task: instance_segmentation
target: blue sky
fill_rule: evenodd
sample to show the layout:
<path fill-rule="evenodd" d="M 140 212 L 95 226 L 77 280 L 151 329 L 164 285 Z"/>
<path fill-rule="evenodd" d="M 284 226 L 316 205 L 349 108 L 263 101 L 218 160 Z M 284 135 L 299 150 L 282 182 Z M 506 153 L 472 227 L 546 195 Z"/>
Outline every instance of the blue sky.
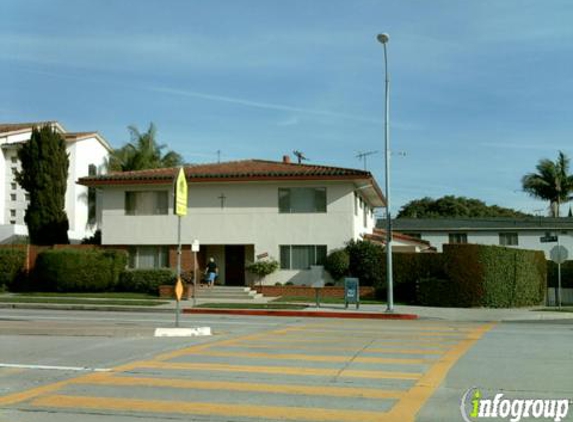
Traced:
<path fill-rule="evenodd" d="M 222 160 L 257 158 L 276 160 L 298 148 L 314 163 L 359 168 L 358 151 L 380 151 L 369 157 L 368 168 L 384 186 L 384 83 L 383 48 L 374 38 L 380 32 L 390 33 L 389 56 L 391 86 L 392 197 L 394 214 L 407 201 L 425 196 L 462 195 L 530 212 L 545 212 L 546 205 L 519 192 L 521 175 L 533 170 L 539 158 L 555 158 L 559 149 L 573 156 L 573 3 L 569 0 L 391 0 L 124 0 L 1 0 L 0 5 L 0 122 L 58 120 L 71 131 L 97 130 L 116 147 L 129 140 L 126 126 L 134 124 L 144 131 L 152 120 L 157 125 L 159 141 L 182 154 L 189 163 L 217 161 L 216 150 L 222 150 Z"/>

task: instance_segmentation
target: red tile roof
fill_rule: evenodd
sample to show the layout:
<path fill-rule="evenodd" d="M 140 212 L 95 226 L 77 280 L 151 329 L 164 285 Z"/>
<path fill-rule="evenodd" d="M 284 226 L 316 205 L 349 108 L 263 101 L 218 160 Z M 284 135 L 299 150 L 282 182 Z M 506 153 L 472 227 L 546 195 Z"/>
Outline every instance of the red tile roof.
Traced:
<path fill-rule="evenodd" d="M 98 133 L 98 132 L 93 131 L 91 132 L 68 132 L 63 135 L 66 140 L 70 140 L 70 141 L 83 139 L 86 138 L 93 137 L 99 134 Z"/>
<path fill-rule="evenodd" d="M 426 251 L 427 249 L 436 250 L 431 245 L 429 241 L 423 240 L 416 237 L 411 236 L 392 230 L 392 239 L 404 241 L 408 243 L 417 245 Z M 385 245 L 386 243 L 387 232 L 383 229 L 379 229 L 375 228 L 372 234 L 368 234 L 364 235 L 364 238 L 371 241 Z"/>
<path fill-rule="evenodd" d="M 27 129 L 31 129 L 35 127 L 41 127 L 47 125 L 52 125 L 56 123 L 55 121 L 45 121 L 43 122 L 39 122 L 17 123 L 0 123 L 0 133 L 4 133 L 18 131 Z"/>
<path fill-rule="evenodd" d="M 370 172 L 361 170 L 319 165 L 278 162 L 252 159 L 248 160 L 209 164 L 192 165 L 185 168 L 185 174 L 188 182 L 261 181 L 290 180 L 362 180 L 365 186 L 370 186 L 382 202 L 384 197 L 379 187 Z M 178 168 L 157 169 L 123 172 L 115 172 L 105 175 L 81 178 L 78 183 L 89 186 L 116 185 L 151 184 L 162 184 L 171 183 L 179 172 Z"/>

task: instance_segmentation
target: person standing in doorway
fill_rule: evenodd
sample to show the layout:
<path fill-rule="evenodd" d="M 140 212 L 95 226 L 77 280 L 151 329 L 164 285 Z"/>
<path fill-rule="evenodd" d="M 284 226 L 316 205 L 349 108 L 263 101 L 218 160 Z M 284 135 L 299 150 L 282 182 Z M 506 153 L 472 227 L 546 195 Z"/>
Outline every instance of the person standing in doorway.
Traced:
<path fill-rule="evenodd" d="M 217 279 L 218 273 L 218 267 L 216 263 L 215 262 L 213 257 L 212 256 L 209 260 L 209 261 L 205 270 L 205 273 L 208 284 L 208 287 L 213 287 L 216 277 Z"/>

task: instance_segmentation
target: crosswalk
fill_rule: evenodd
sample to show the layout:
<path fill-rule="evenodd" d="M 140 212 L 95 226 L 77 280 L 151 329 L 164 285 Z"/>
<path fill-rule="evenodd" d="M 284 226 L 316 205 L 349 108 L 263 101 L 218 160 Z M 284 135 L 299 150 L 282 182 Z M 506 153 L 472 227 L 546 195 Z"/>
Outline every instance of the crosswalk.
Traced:
<path fill-rule="evenodd" d="M 160 420 L 266 421 L 355 422 L 414 421 L 417 412 L 440 384 L 451 367 L 492 326 L 488 324 L 454 323 L 427 321 L 371 321 L 333 320 L 322 322 L 302 322 L 283 328 L 196 345 L 118 367 L 108 372 L 92 373 L 0 398 L 0 405 L 39 412 L 63 412 L 84 415 L 97 413 L 103 422 L 118 415 Z"/>

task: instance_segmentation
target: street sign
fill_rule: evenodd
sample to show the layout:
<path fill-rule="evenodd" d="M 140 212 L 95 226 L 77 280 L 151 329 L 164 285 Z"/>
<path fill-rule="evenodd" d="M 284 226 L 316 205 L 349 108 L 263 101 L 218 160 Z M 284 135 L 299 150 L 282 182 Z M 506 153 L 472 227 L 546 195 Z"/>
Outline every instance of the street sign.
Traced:
<path fill-rule="evenodd" d="M 181 217 L 187 215 L 188 198 L 188 188 L 183 168 L 180 168 L 178 176 L 177 175 L 175 194 L 175 214 Z"/>
<path fill-rule="evenodd" d="M 183 295 L 184 289 L 183 284 L 180 277 L 178 277 L 177 280 L 175 287 L 175 292 L 176 300 L 179 302 L 181 299 Z"/>
<path fill-rule="evenodd" d="M 558 240 L 558 236 L 556 235 L 548 235 L 540 237 L 540 242 L 543 243 L 550 243 L 557 242 Z"/>
<path fill-rule="evenodd" d="M 199 240 L 195 239 L 192 243 L 191 247 L 191 251 L 194 252 L 199 252 L 200 248 L 200 244 Z"/>
<path fill-rule="evenodd" d="M 566 247 L 559 245 L 561 246 L 556 246 L 552 248 L 550 252 L 550 256 L 551 260 L 559 264 L 563 263 L 567 260 L 568 256 L 568 251 Z"/>

